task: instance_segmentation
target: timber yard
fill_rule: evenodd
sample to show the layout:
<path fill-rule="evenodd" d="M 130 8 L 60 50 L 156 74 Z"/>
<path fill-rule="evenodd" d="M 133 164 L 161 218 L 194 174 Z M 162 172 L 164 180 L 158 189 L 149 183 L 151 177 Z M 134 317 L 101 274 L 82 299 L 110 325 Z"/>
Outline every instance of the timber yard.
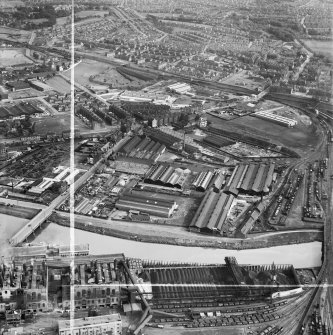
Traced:
<path fill-rule="evenodd" d="M 332 198 L 333 190 L 333 139 L 332 54 L 326 46 L 332 42 L 331 31 L 333 4 L 330 0 L 265 1 L 251 0 L 186 0 L 165 2 L 160 0 L 77 0 L 73 1 L 41 0 L 4 0 L 0 7 L 0 335 L 82 335 L 123 334 L 160 335 L 221 334 L 292 335 L 333 334 Z"/>

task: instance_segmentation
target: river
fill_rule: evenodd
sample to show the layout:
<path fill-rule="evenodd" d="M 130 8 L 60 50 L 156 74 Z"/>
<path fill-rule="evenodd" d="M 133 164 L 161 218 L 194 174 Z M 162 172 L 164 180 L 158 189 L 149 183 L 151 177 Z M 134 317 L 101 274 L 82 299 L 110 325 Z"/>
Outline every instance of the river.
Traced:
<path fill-rule="evenodd" d="M 241 250 L 230 250 L 195 247 L 187 247 L 137 242 L 130 240 L 125 240 L 113 237 L 100 235 L 93 233 L 80 230 L 75 230 L 75 244 L 89 243 L 91 254 L 123 253 L 128 257 L 136 257 L 144 259 L 166 261 L 192 262 L 207 263 L 224 263 L 224 257 L 229 256 L 235 256 L 240 264 L 270 264 L 274 262 L 277 264 L 293 264 L 296 268 L 307 267 L 315 267 L 321 265 L 321 242 L 315 242 L 286 246 L 281 246 L 261 249 Z M 61 226 L 51 223 L 35 237 L 34 242 L 45 242 L 49 244 L 69 244 L 69 228 Z"/>
<path fill-rule="evenodd" d="M 26 224 L 29 220 L 27 219 L 20 218 L 3 214 L 0 213 L 0 256 L 5 256 L 6 258 L 9 254 L 9 248 L 8 239 L 10 238 Z"/>

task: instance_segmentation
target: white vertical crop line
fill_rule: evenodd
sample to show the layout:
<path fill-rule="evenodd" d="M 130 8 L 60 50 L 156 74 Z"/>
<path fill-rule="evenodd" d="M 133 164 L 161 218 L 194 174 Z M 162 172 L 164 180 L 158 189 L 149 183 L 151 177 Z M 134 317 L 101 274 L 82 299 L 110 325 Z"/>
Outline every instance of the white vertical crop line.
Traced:
<path fill-rule="evenodd" d="M 69 199 L 70 215 L 70 325 L 71 333 L 73 333 L 74 321 L 74 311 L 75 305 L 74 294 L 75 296 L 74 287 L 74 276 L 75 272 L 74 267 L 75 236 L 74 221 L 75 221 L 74 214 L 74 195 L 75 191 L 74 184 L 74 170 L 75 166 L 74 155 L 74 134 L 75 136 L 74 127 L 74 89 L 75 91 L 74 82 L 74 61 L 75 63 L 74 54 L 74 0 L 72 0 L 71 25 L 71 100 L 70 123 L 70 181 L 70 195 Z"/>

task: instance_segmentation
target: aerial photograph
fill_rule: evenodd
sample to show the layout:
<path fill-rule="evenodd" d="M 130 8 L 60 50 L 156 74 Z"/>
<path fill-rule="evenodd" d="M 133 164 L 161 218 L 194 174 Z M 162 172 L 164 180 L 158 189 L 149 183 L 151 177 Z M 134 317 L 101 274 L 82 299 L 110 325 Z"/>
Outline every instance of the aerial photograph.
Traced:
<path fill-rule="evenodd" d="M 333 0 L 0 0 L 0 335 L 304 335 L 333 335 Z"/>

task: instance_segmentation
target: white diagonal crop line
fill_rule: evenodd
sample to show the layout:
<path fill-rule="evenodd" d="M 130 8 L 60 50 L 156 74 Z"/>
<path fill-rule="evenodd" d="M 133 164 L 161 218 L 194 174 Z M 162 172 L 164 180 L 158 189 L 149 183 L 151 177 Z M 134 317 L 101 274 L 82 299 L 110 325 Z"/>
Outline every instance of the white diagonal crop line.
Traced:
<path fill-rule="evenodd" d="M 74 225 L 75 221 L 74 212 L 74 195 L 75 191 L 74 184 L 74 171 L 75 167 L 74 154 L 74 136 L 75 134 L 74 130 L 75 126 L 74 111 L 75 106 L 74 103 L 75 94 L 74 77 L 74 67 L 75 62 L 74 55 L 74 46 L 75 42 L 74 37 L 74 0 L 72 0 L 71 7 L 72 5 L 71 20 L 71 101 L 70 124 L 70 181 L 70 195 L 69 199 L 70 217 L 70 267 L 71 271 L 70 288 L 70 324 L 71 332 L 73 332 L 74 322 L 75 296 L 74 277 L 75 271 L 74 267 L 75 253 L 75 232 Z"/>

